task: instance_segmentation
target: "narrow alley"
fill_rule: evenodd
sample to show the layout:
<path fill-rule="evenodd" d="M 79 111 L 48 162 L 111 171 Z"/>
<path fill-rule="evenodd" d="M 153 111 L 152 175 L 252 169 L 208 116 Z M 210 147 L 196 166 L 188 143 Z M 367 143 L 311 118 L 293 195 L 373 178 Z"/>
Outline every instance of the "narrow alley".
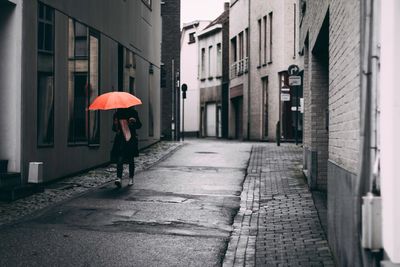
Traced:
<path fill-rule="evenodd" d="M 312 266 L 324 263 L 328 266 L 333 266 L 329 250 L 311 195 L 306 187 L 299 163 L 301 151 L 294 144 L 277 147 L 273 144 L 248 143 L 232 141 L 200 140 L 190 140 L 159 163 L 136 174 L 134 188 L 126 187 L 126 179 L 122 189 L 117 189 L 112 182 L 97 189 L 51 206 L 17 221 L 0 227 L 0 240 L 8 240 L 0 245 L 0 266 L 221 266 L 244 266 L 262 266 L 281 263 L 285 266 Z M 299 260 L 295 265 L 287 259 Z"/>

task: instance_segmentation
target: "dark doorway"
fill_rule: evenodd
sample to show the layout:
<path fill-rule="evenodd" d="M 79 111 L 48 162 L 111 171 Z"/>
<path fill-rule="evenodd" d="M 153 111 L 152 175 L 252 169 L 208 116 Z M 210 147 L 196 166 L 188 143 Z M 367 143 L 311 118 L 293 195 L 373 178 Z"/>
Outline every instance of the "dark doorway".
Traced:
<path fill-rule="evenodd" d="M 235 139 L 243 139 L 243 97 L 235 97 L 237 98 L 233 98 L 232 101 L 234 112 L 235 132 Z"/>

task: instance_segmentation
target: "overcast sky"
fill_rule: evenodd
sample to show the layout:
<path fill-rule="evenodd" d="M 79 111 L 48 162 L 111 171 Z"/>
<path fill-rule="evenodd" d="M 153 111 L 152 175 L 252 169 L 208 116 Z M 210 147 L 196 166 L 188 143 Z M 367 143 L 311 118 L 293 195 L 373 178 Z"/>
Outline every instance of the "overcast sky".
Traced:
<path fill-rule="evenodd" d="M 209 20 L 211 21 L 217 18 L 223 11 L 224 6 L 224 2 L 229 2 L 229 0 L 181 0 L 181 29 L 183 24 L 197 20 Z"/>

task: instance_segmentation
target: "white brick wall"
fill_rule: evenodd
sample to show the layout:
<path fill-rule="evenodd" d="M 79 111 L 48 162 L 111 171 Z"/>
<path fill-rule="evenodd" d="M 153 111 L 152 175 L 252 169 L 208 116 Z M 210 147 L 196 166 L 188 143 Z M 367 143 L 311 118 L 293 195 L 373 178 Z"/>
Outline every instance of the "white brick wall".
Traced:
<path fill-rule="evenodd" d="M 307 6 L 300 30 L 300 44 L 304 49 L 304 43 L 308 35 L 311 55 L 325 16 L 329 10 L 329 83 L 329 159 L 350 172 L 357 173 L 359 148 L 359 136 L 360 130 L 359 122 L 360 110 L 359 106 L 360 96 L 360 28 L 359 24 L 360 16 L 360 8 L 359 1 L 353 0 L 338 0 L 334 1 L 324 0 L 307 0 Z M 314 143 L 324 137 L 313 137 L 313 130 L 318 136 L 317 122 L 312 118 L 314 112 L 322 112 L 311 108 L 315 106 L 310 97 L 309 83 L 312 79 L 317 83 L 316 74 L 313 69 L 311 73 L 305 71 L 304 91 L 305 103 L 304 126 L 304 146 L 309 149 L 319 147 Z M 324 162 L 327 158 L 324 152 L 320 152 Z M 306 66 L 308 59 L 304 59 Z"/>
<path fill-rule="evenodd" d="M 329 100 L 330 118 L 330 133 L 329 158 L 347 170 L 353 173 L 357 173 L 359 154 L 360 114 L 360 29 L 359 25 L 360 15 L 359 11 L 360 7 L 359 1 L 339 0 L 341 1 L 332 1 L 330 9 L 331 14 L 330 27 L 331 40 L 330 41 L 330 83 Z"/>

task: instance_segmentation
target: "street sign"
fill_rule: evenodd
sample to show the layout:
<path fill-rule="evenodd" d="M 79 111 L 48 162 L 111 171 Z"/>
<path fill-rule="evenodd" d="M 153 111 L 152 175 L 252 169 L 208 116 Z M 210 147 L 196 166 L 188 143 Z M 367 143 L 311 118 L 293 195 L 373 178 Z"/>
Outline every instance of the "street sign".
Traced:
<path fill-rule="evenodd" d="M 296 65 L 292 64 L 294 65 L 290 65 L 288 68 L 289 77 L 290 76 L 294 76 L 298 75 L 298 74 L 300 70 L 300 68 Z"/>
<path fill-rule="evenodd" d="M 290 101 L 290 94 L 288 93 L 281 93 L 281 101 L 287 102 L 285 101 Z"/>
<path fill-rule="evenodd" d="M 289 76 L 289 86 L 301 86 L 301 76 Z"/>

